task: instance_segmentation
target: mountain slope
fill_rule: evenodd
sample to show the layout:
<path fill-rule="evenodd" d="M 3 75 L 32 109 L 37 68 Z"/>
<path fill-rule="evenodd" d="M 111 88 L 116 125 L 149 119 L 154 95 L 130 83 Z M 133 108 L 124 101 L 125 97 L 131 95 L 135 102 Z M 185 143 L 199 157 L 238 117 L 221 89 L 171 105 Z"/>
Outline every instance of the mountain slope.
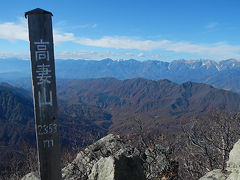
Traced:
<path fill-rule="evenodd" d="M 66 80 L 61 82 L 58 87 L 59 91 L 58 95 L 60 99 L 69 103 L 84 103 L 96 106 L 111 114 L 113 123 L 110 129 L 117 132 L 125 132 L 129 131 L 135 122 L 136 118 L 143 120 L 143 121 L 149 129 L 157 129 L 162 128 L 159 126 L 171 126 L 173 130 L 179 127 L 180 120 L 184 120 L 186 121 L 194 115 L 202 115 L 216 108 L 224 108 L 230 111 L 237 111 L 240 107 L 240 97 L 238 94 L 220 89 L 216 89 L 211 86 L 199 83 L 187 82 L 179 85 L 168 80 L 163 80 L 155 81 L 143 79 L 118 80 L 111 78 L 105 78 L 101 79 L 77 80 Z"/>
<path fill-rule="evenodd" d="M 35 136 L 34 118 L 32 98 L 29 92 L 19 88 L 13 87 L 7 84 L 0 84 L 0 151 L 8 151 L 12 150 L 21 149 L 21 148 L 25 141 L 31 145 L 34 145 L 36 141 Z M 87 144 L 93 141 L 95 137 L 90 140 L 90 136 L 97 135 L 101 137 L 107 134 L 108 128 L 111 124 L 111 115 L 107 113 L 96 107 L 87 105 L 83 103 L 81 104 L 73 104 L 69 105 L 64 103 L 60 101 L 59 106 L 59 115 L 60 129 L 64 147 L 65 146 L 70 146 L 72 142 L 78 140 L 78 144 Z M 89 135 L 89 140 L 88 138 L 88 142 L 85 137 L 83 136 Z"/>
<path fill-rule="evenodd" d="M 30 137 L 34 130 L 33 121 L 33 113 L 32 100 L 30 96 L 28 96 L 28 92 L 22 89 L 18 89 L 6 84 L 2 84 L 1 86 L 0 84 L 0 128 L 0 145 L 5 146 L 20 146 L 24 139 L 30 142 L 33 141 L 34 137 Z M 27 136 L 23 136 L 22 137 L 21 132 L 24 128 L 26 134 L 28 134 Z"/>
<path fill-rule="evenodd" d="M 3 173 L 8 172 L 9 169 L 14 167 L 19 168 L 22 164 L 27 165 L 29 156 L 34 155 L 30 148 L 32 147 L 36 150 L 35 128 L 35 124 L 33 111 L 33 107 L 31 93 L 25 90 L 11 86 L 5 83 L 0 85 L 0 155 L 0 171 Z M 72 150 L 77 150 L 73 148 L 85 146 L 93 142 L 106 135 L 109 127 L 112 123 L 110 114 L 103 111 L 99 108 L 94 106 L 90 106 L 83 103 L 79 104 L 69 104 L 59 101 L 59 115 L 60 131 L 62 150 L 69 148 Z M 18 165 L 14 164 L 11 163 L 18 163 Z"/>

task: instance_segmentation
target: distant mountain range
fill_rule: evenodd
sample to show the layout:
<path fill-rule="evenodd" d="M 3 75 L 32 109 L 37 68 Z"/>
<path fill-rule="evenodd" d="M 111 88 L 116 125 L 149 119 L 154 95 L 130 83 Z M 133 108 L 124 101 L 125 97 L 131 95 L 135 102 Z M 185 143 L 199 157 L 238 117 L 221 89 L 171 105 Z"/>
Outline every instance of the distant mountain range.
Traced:
<path fill-rule="evenodd" d="M 154 80 L 167 79 L 177 83 L 183 83 L 188 81 L 205 83 L 212 85 L 217 88 L 234 91 L 240 93 L 240 61 L 232 59 L 217 62 L 209 60 L 176 60 L 171 62 L 155 61 L 138 61 L 134 60 L 116 61 L 109 59 L 105 59 L 100 61 L 86 60 L 56 60 L 56 73 L 58 79 L 80 79 L 97 78 L 112 77 L 121 80 L 136 78 L 144 78 Z M 28 61 L 12 59 L 0 59 L 0 81 L 6 81 L 16 85 L 27 87 L 31 88 L 30 73 L 30 62 Z"/>

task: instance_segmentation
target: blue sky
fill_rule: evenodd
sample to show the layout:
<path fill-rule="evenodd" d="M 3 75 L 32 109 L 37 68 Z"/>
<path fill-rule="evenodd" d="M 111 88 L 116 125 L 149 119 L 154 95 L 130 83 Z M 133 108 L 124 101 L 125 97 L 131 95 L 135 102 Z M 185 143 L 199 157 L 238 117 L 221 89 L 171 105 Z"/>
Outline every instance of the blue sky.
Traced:
<path fill-rule="evenodd" d="M 111 58 L 116 60 L 121 59 L 153 60 L 170 61 L 178 59 L 209 59 L 218 61 L 231 58 L 240 59 L 240 0 L 60 0 L 10 0 L 1 2 L 0 21 L 0 58 L 16 57 L 20 58 L 29 59 L 29 48 L 27 26 L 27 22 L 24 17 L 24 12 L 38 7 L 53 12 L 54 39 L 55 43 L 55 53 L 56 59 L 98 59 Z"/>

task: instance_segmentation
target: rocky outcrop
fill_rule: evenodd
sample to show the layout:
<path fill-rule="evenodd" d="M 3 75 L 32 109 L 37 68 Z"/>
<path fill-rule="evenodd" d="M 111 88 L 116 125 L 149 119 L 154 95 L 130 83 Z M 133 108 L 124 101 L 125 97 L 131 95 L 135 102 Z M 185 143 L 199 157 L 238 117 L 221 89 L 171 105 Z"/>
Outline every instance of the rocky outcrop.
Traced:
<path fill-rule="evenodd" d="M 152 179 L 159 180 L 164 177 L 167 179 L 176 179 L 177 170 L 177 166 L 173 166 L 174 161 L 170 161 L 167 155 L 167 151 L 163 151 L 163 149 L 158 146 L 159 149 L 148 148 L 145 152 L 146 153 L 142 153 L 138 150 L 130 145 L 125 143 L 118 135 L 109 134 L 109 135 L 101 139 L 93 144 L 89 146 L 84 150 L 79 152 L 73 162 L 67 165 L 62 171 L 63 180 L 74 180 L 78 179 L 83 180 L 139 180 Z M 21 180 L 37 180 L 38 178 L 37 173 L 31 173 L 27 175 Z M 174 171 L 172 167 L 176 167 Z"/>
<path fill-rule="evenodd" d="M 110 134 L 109 135 L 101 139 L 95 143 L 89 146 L 83 151 L 79 152 L 77 156 L 73 162 L 67 166 L 62 170 L 63 175 L 63 179 L 75 179 L 80 177 L 83 179 L 100 180 L 109 179 L 124 179 L 125 176 L 131 177 L 132 176 L 137 179 L 142 180 L 140 179 L 145 179 L 143 171 L 142 162 L 140 157 L 140 153 L 137 149 L 125 144 L 119 136 Z"/>
<path fill-rule="evenodd" d="M 143 169 L 139 157 L 133 159 L 131 158 L 127 158 L 126 156 L 122 156 L 118 158 L 115 158 L 111 156 L 110 157 L 102 158 L 93 166 L 91 173 L 88 178 L 90 180 L 114 180 L 112 179 L 120 180 L 124 180 L 128 179 L 135 180 L 133 179 L 140 180 L 145 180 L 145 177 Z"/>
<path fill-rule="evenodd" d="M 219 169 L 214 170 L 209 172 L 204 176 L 199 180 L 240 180 L 240 140 L 238 140 L 238 141 L 233 147 L 233 148 L 230 153 L 228 163 L 227 161 L 227 166 L 226 171 L 223 172 Z"/>
<path fill-rule="evenodd" d="M 36 172 L 32 172 L 24 176 L 21 180 L 40 180 L 40 177 L 38 173 Z"/>
<path fill-rule="evenodd" d="M 114 179 L 114 158 L 110 157 L 105 157 L 107 158 L 102 158 L 93 166 L 91 174 L 89 175 L 89 179 L 93 180 L 98 179 L 104 180 L 104 178 L 107 179 Z"/>

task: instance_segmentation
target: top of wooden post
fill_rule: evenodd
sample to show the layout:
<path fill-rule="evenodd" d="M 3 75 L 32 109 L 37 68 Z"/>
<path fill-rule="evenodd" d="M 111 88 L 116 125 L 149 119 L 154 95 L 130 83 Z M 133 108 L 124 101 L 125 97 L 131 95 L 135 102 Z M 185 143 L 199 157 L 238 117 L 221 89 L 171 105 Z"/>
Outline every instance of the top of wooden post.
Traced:
<path fill-rule="evenodd" d="M 54 15 L 50 12 L 39 8 L 35 8 L 37 9 L 34 9 L 30 11 L 24 13 L 26 19 L 28 15 L 32 15 L 35 14 L 33 15 L 42 14 L 50 14 L 52 16 Z"/>

